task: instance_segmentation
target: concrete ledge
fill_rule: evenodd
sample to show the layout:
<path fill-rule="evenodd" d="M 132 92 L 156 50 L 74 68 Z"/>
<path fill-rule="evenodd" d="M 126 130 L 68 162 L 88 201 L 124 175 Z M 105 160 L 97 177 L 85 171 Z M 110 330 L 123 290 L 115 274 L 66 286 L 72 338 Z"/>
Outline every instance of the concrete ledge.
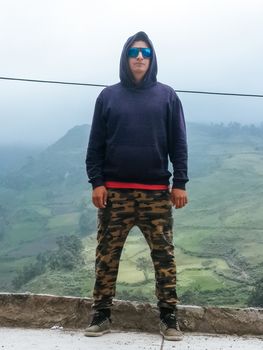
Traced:
<path fill-rule="evenodd" d="M 91 299 L 86 298 L 68 297 L 63 297 L 48 295 L 22 294 L 16 294 L 2 293 L 0 296 L 0 326 L 5 327 L 49 328 L 55 325 L 73 329 L 78 329 L 85 328 L 89 321 L 91 310 Z M 247 308 L 242 309 L 234 308 L 184 306 L 178 306 L 179 323 L 183 331 L 223 334 L 252 335 L 263 335 L 263 309 Z M 158 311 L 157 306 L 147 303 L 143 303 L 115 300 L 115 305 L 112 311 L 113 329 L 126 330 L 134 330 L 154 333 L 159 331 L 158 324 L 159 324 Z"/>

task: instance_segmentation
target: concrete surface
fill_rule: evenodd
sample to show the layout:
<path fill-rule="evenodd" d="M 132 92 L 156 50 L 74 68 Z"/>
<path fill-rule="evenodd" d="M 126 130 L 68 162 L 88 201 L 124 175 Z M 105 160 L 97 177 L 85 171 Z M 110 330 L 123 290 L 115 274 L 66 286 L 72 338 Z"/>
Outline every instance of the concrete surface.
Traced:
<path fill-rule="evenodd" d="M 91 308 L 92 300 L 88 298 L 66 297 L 47 295 L 0 293 L 0 327 L 21 327 L 34 329 L 39 328 L 46 329 L 50 328 L 55 324 L 64 327 L 64 329 L 82 329 L 86 327 L 89 322 L 91 315 Z M 181 329 L 186 332 L 238 335 L 239 336 L 246 335 L 263 336 L 263 308 L 247 308 L 205 307 L 185 305 L 178 305 L 178 319 Z M 112 328 L 116 330 L 129 331 L 135 331 L 147 333 L 159 333 L 159 313 L 156 306 L 148 303 L 114 300 L 114 306 L 112 310 Z"/>
<path fill-rule="evenodd" d="M 218 336 L 214 335 L 210 335 L 187 333 L 182 341 L 178 342 L 164 341 L 160 335 L 134 332 L 119 332 L 115 331 L 98 338 L 88 338 L 83 335 L 83 331 L 76 331 L 64 330 L 54 327 L 56 329 L 34 329 L 12 328 L 0 328 L 0 350 L 83 350 L 121 350 L 125 349 L 130 350 L 220 350 L 263 350 L 263 338 L 250 337 L 242 337 L 223 335 Z"/>

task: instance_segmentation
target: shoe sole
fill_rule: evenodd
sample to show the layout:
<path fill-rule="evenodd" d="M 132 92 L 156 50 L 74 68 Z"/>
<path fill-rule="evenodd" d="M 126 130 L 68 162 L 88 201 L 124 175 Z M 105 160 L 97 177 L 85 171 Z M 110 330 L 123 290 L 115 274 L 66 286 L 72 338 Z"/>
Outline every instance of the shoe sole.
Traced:
<path fill-rule="evenodd" d="M 111 332 L 111 330 L 103 330 L 105 331 L 97 332 L 86 332 L 84 335 L 87 337 L 98 337 Z"/>
<path fill-rule="evenodd" d="M 179 341 L 183 340 L 183 336 L 177 335 L 179 336 L 169 336 L 165 335 L 161 330 L 160 333 L 164 338 L 165 340 L 174 341 Z"/>

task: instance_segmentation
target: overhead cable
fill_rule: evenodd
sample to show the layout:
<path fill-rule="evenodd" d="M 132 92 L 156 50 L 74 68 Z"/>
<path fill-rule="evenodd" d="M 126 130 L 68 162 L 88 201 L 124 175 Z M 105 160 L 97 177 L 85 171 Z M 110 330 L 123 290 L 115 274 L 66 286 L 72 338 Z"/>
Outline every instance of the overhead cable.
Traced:
<path fill-rule="evenodd" d="M 72 82 L 58 81 L 50 80 L 30 79 L 24 78 L 4 77 L 0 77 L 0 80 L 20 81 L 24 82 L 43 83 L 54 84 L 71 85 L 80 86 L 101 87 L 108 87 L 108 85 L 102 84 L 86 83 L 76 82 Z M 226 92 L 201 91 L 195 90 L 177 90 L 177 89 L 174 91 L 181 93 L 201 94 L 218 95 L 230 96 L 245 97 L 255 97 L 262 98 L 263 94 L 238 93 Z"/>

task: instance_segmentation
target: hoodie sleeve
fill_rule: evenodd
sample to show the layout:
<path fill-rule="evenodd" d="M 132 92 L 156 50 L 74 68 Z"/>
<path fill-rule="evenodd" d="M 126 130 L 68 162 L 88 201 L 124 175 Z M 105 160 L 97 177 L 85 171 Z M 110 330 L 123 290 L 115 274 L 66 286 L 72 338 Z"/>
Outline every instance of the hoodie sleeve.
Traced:
<path fill-rule="evenodd" d="M 86 169 L 89 181 L 92 185 L 93 189 L 99 186 L 104 185 L 104 181 L 102 171 L 104 161 L 105 157 L 106 141 L 106 127 L 105 120 L 103 116 L 103 103 L 101 97 L 99 96 L 96 101 L 93 118 L 90 134 L 86 157 Z"/>
<path fill-rule="evenodd" d="M 182 105 L 178 97 L 176 96 L 174 97 L 170 111 L 168 130 L 168 137 L 169 157 L 173 167 L 173 188 L 185 189 L 185 185 L 188 181 L 187 168 L 188 155 L 187 144 L 186 129 L 184 115 Z"/>

